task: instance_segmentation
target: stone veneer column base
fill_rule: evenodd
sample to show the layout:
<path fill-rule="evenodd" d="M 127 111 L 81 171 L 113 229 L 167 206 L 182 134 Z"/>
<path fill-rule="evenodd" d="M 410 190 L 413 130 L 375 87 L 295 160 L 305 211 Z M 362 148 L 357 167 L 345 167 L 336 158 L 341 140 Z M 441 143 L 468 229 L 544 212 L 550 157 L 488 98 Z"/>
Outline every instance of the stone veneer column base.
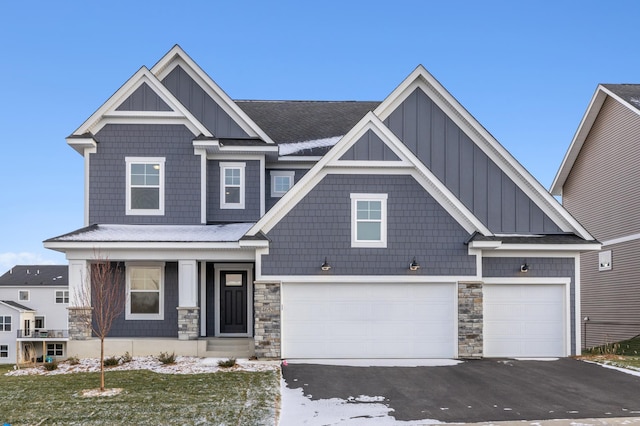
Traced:
<path fill-rule="evenodd" d="M 91 338 L 92 334 L 92 330 L 91 326 L 92 320 L 92 307 L 68 307 L 68 316 L 69 338 L 71 340 L 86 340 Z"/>
<path fill-rule="evenodd" d="M 178 340 L 197 340 L 199 336 L 200 307 L 177 307 L 178 313 Z"/>
<path fill-rule="evenodd" d="M 260 282 L 256 281 L 254 284 L 254 330 L 255 352 L 256 357 L 261 358 L 281 358 L 281 284 L 278 282 Z"/>
<path fill-rule="evenodd" d="M 483 282 L 458 282 L 458 358 L 483 358 Z"/>

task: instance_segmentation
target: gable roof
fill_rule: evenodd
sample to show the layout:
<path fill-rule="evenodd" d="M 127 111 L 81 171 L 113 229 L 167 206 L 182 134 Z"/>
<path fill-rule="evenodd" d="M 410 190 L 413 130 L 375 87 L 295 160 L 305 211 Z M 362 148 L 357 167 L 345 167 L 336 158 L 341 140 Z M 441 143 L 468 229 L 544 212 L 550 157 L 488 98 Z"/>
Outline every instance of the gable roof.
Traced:
<path fill-rule="evenodd" d="M 0 286 L 59 286 L 68 285 L 68 269 L 67 265 L 16 265 L 0 277 Z"/>
<path fill-rule="evenodd" d="M 562 187 L 563 187 L 588 135 L 592 128 L 607 97 L 614 99 L 634 113 L 640 115 L 640 84 L 599 84 L 592 98 L 564 157 L 562 162 L 551 186 L 550 192 L 554 195 L 562 196 Z"/>

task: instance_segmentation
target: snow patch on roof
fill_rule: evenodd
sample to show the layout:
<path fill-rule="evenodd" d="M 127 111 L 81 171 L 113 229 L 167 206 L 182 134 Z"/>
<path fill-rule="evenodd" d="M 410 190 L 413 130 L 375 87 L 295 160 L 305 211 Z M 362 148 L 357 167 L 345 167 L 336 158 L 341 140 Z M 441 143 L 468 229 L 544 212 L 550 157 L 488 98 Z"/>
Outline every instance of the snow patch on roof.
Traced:
<path fill-rule="evenodd" d="M 633 97 L 629 99 L 630 103 L 634 104 L 636 107 L 640 107 L 640 98 Z"/>
<path fill-rule="evenodd" d="M 55 241 L 102 242 L 224 242 L 237 242 L 255 223 L 236 223 L 234 224 L 211 225 L 100 225 L 56 238 Z"/>
<path fill-rule="evenodd" d="M 309 149 L 325 147 L 331 147 L 335 145 L 343 136 L 334 136 L 334 137 L 312 140 L 290 143 L 279 144 L 279 155 L 283 156 L 293 154 Z"/>

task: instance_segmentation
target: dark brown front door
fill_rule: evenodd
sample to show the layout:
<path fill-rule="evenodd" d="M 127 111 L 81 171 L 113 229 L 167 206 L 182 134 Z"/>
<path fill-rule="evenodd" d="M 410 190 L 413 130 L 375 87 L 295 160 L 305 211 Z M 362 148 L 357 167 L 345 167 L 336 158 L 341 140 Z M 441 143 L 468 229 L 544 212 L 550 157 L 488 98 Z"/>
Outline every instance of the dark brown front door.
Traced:
<path fill-rule="evenodd" d="M 247 271 L 221 271 L 220 284 L 220 333 L 247 333 Z"/>

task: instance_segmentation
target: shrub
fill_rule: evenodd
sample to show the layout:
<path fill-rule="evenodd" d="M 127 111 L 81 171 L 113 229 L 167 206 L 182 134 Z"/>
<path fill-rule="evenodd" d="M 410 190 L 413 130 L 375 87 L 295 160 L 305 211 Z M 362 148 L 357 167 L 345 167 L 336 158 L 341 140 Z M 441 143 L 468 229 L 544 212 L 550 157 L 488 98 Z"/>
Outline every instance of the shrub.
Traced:
<path fill-rule="evenodd" d="M 128 351 L 121 357 L 122 364 L 123 363 L 128 363 L 132 361 L 133 359 L 133 358 Z"/>
<path fill-rule="evenodd" d="M 106 367 L 119 365 L 120 361 L 120 358 L 115 356 L 111 356 L 104 359 L 103 365 Z"/>
<path fill-rule="evenodd" d="M 166 365 L 175 363 L 176 357 L 175 353 L 167 354 L 169 353 L 161 352 L 159 356 L 158 355 L 158 359 L 162 364 Z"/>
<path fill-rule="evenodd" d="M 232 367 L 236 365 L 236 359 L 232 358 L 230 358 L 226 360 L 222 360 L 218 361 L 218 365 L 219 367 L 228 368 Z"/>
<path fill-rule="evenodd" d="M 71 356 L 67 358 L 67 362 L 71 365 L 78 365 L 80 362 L 80 358 L 79 360 L 78 356 Z"/>
<path fill-rule="evenodd" d="M 58 368 L 58 364 L 57 360 L 53 360 L 50 362 L 45 362 L 44 365 L 43 365 L 46 371 L 52 371 L 57 369 Z"/>

